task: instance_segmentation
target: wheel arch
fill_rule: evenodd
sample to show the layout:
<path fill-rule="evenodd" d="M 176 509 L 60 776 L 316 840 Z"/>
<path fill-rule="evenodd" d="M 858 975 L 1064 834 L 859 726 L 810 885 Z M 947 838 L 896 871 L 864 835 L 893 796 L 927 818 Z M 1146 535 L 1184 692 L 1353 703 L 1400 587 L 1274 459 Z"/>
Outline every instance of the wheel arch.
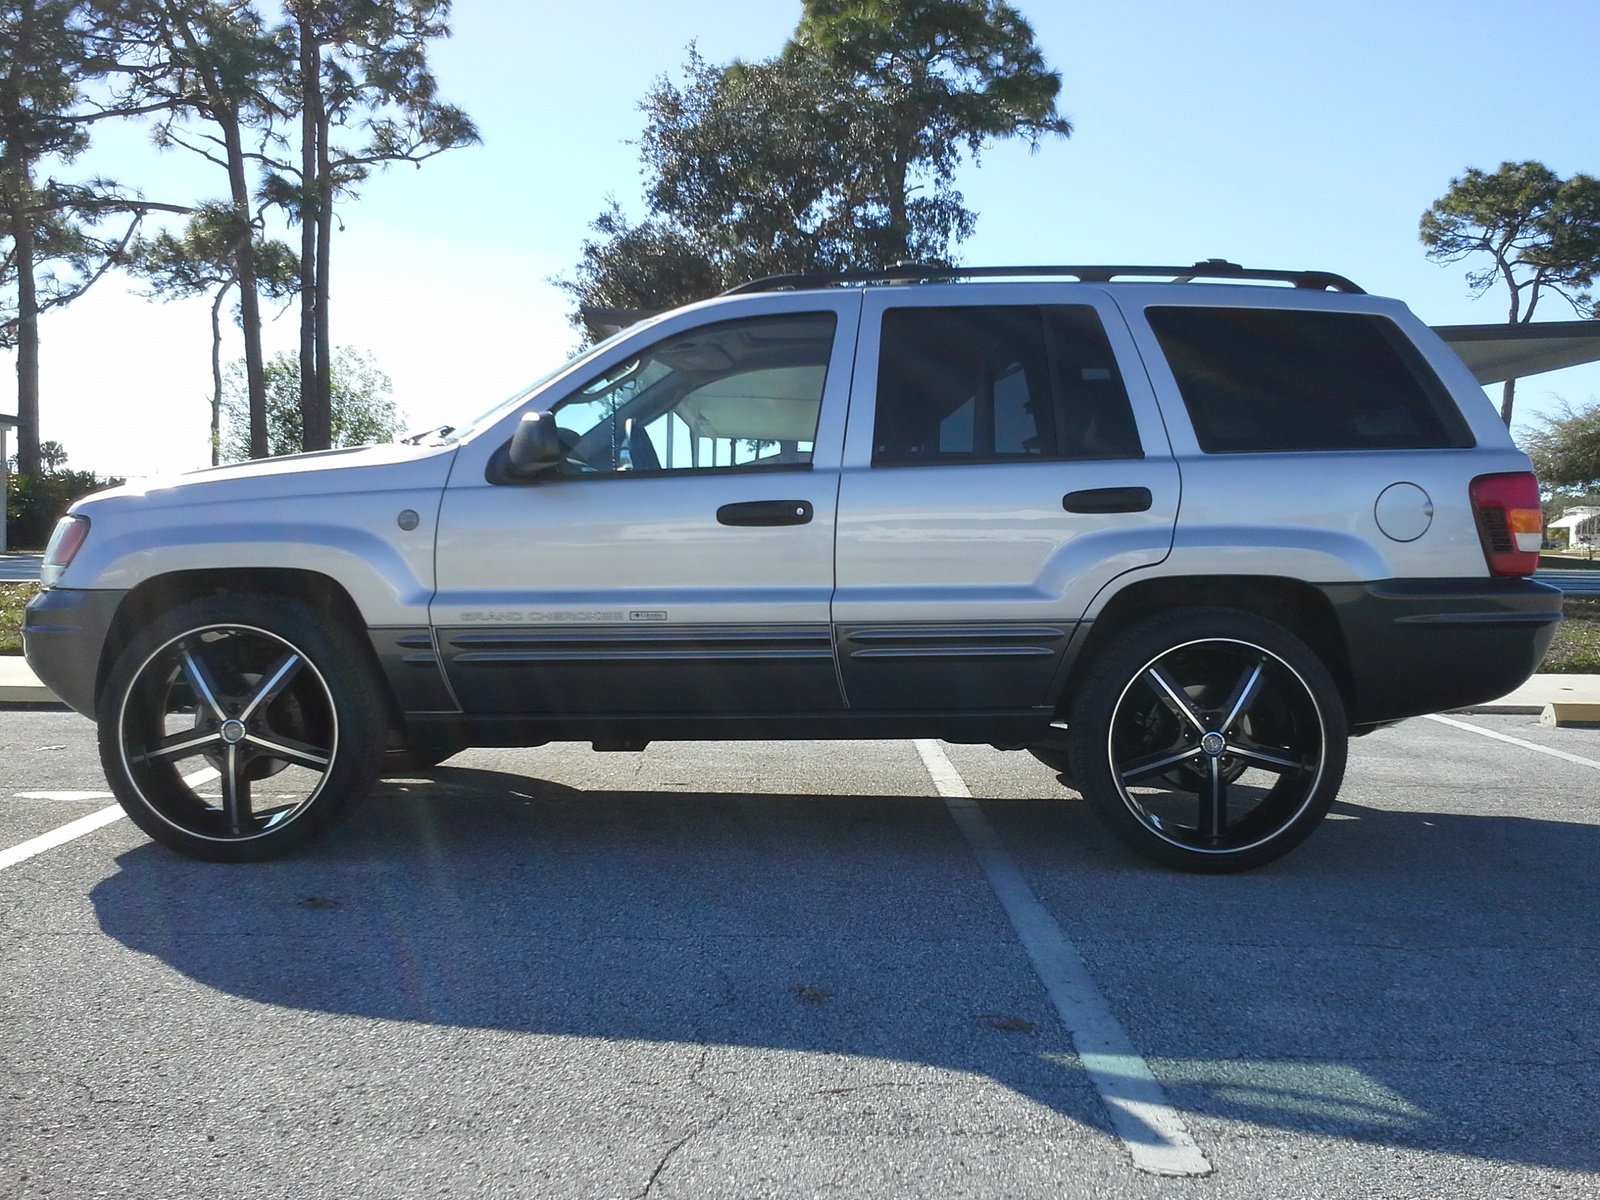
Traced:
<path fill-rule="evenodd" d="M 347 626 L 366 655 L 373 679 L 383 682 L 382 700 L 391 725 L 399 724 L 399 708 L 380 665 L 360 611 L 349 592 L 333 578 L 318 572 L 285 568 L 229 569 L 221 570 L 187 570 L 155 576 L 138 584 L 124 596 L 114 615 L 103 645 L 96 675 L 95 697 L 97 706 L 115 663 L 142 627 L 166 611 L 204 597 L 222 595 L 261 595 L 299 601 Z"/>
<path fill-rule="evenodd" d="M 1171 576 L 1137 581 L 1115 592 L 1093 620 L 1085 623 L 1069 651 L 1069 661 L 1057 697 L 1057 712 L 1065 713 L 1099 657 L 1127 629 L 1153 615 L 1182 608 L 1217 607 L 1243 611 L 1275 623 L 1302 641 L 1325 665 L 1347 706 L 1352 702 L 1355 691 L 1348 649 L 1332 603 L 1321 590 L 1302 581 L 1276 576 Z"/>

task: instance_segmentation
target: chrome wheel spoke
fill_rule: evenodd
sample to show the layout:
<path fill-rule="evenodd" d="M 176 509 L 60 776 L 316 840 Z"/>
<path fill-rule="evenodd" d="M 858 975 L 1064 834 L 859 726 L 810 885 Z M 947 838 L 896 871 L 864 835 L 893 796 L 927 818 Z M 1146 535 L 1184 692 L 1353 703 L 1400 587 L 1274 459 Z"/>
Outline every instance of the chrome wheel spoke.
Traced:
<path fill-rule="evenodd" d="M 1227 715 L 1217 730 L 1225 735 L 1229 734 L 1241 718 L 1248 713 L 1253 705 L 1263 692 L 1266 680 L 1264 663 L 1257 662 L 1241 676 L 1223 708 Z"/>
<path fill-rule="evenodd" d="M 255 689 L 247 698 L 243 709 L 239 714 L 239 719 L 248 721 L 255 712 L 268 706 L 293 680 L 305 664 L 304 658 L 296 652 L 290 651 L 282 656 L 263 677 Z"/>
<path fill-rule="evenodd" d="M 1312 764 L 1302 760 L 1283 757 L 1288 751 L 1282 751 L 1275 753 L 1256 747 L 1234 743 L 1230 747 L 1230 753 L 1254 766 L 1280 774 L 1299 773 L 1310 769 Z"/>
<path fill-rule="evenodd" d="M 245 773 L 244 757 L 237 746 L 228 746 L 222 776 L 223 809 L 229 826 L 235 835 L 242 835 L 249 832 L 253 818 L 250 799 L 250 782 Z"/>
<path fill-rule="evenodd" d="M 219 748 L 224 744 L 216 730 L 190 729 L 158 739 L 142 753 L 131 755 L 129 761 L 136 763 L 175 760 L 201 753 L 208 749 Z"/>
<path fill-rule="evenodd" d="M 1221 836 L 1226 826 L 1227 784 L 1219 757 L 1209 760 L 1209 779 L 1198 795 L 1197 822 L 1196 832 L 1200 838 L 1215 843 Z"/>
<path fill-rule="evenodd" d="M 1157 774 L 1174 766 L 1201 758 L 1203 753 L 1196 747 L 1186 747 L 1175 752 L 1167 751 L 1128 762 L 1118 766 L 1118 777 L 1125 784 L 1130 784 Z"/>
<path fill-rule="evenodd" d="M 246 744 L 273 757 L 285 760 L 300 766 L 318 770 L 326 770 L 331 760 L 331 752 L 327 749 L 301 742 L 268 731 L 264 733 L 248 733 L 244 739 Z"/>
<path fill-rule="evenodd" d="M 1198 731 L 1203 734 L 1207 728 L 1202 718 L 1193 705 L 1183 686 L 1171 677 L 1163 666 L 1152 664 L 1143 675 L 1144 682 L 1157 696 Z"/>
<path fill-rule="evenodd" d="M 224 719 L 228 715 L 224 710 L 221 692 L 213 679 L 207 666 L 187 647 L 183 647 L 181 654 L 182 671 L 195 695 L 198 704 L 204 704 L 217 719 Z"/>

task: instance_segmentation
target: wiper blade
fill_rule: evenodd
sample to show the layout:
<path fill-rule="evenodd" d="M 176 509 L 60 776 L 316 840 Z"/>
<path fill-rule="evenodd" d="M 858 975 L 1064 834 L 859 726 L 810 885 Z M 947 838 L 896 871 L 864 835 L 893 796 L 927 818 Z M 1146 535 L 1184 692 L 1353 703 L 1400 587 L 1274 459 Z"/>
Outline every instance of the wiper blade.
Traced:
<path fill-rule="evenodd" d="M 447 438 L 456 428 L 452 425 L 446 424 L 437 427 L 433 427 L 407 436 L 400 439 L 400 444 L 418 445 L 428 438 L 437 436 L 442 439 Z"/>

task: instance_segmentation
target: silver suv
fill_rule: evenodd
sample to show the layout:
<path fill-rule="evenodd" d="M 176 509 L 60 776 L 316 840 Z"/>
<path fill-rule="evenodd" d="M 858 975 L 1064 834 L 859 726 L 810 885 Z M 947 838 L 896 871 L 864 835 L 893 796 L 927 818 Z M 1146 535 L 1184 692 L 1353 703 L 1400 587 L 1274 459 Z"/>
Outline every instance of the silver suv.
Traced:
<path fill-rule="evenodd" d="M 629 327 L 469 425 L 400 444 L 260 461 L 117 489 L 79 502 L 57 528 L 24 630 L 27 660 L 59 697 L 98 722 L 104 771 L 131 819 L 164 845 L 207 860 L 264 860 L 308 841 L 345 815 L 390 763 L 422 770 L 464 747 L 588 740 L 599 750 L 640 750 L 652 739 L 938 738 L 1033 751 L 1136 851 L 1191 871 L 1234 871 L 1271 861 L 1304 840 L 1330 808 L 1345 769 L 1347 739 L 1395 720 L 1502 695 L 1534 671 L 1559 619 L 1560 593 L 1531 581 L 1542 530 L 1536 481 L 1467 367 L 1406 308 L 1327 273 L 1250 271 L 1216 261 L 1189 268 L 922 269 L 766 280 Z"/>

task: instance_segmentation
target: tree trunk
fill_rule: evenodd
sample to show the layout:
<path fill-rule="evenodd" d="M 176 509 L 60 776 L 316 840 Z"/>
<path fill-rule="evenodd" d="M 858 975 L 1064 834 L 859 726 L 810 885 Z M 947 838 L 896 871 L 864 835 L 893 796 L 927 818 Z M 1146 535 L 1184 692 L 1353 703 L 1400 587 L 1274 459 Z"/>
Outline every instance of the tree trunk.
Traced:
<path fill-rule="evenodd" d="M 321 216 L 318 172 L 319 156 L 319 117 L 322 104 L 320 81 L 320 49 L 309 4 L 297 21 L 300 45 L 301 121 L 301 175 L 302 193 L 300 267 L 301 272 L 299 357 L 302 449 L 308 451 L 326 447 L 321 437 L 326 422 L 322 419 L 317 341 L 320 297 L 318 255 L 318 237 Z"/>
<path fill-rule="evenodd" d="M 17 320 L 16 343 L 18 442 L 17 460 L 19 473 L 37 477 L 41 472 L 39 421 L 39 345 L 37 296 L 34 272 L 34 214 L 29 211 L 32 190 L 24 172 L 14 202 L 14 253 L 17 278 Z"/>
<path fill-rule="evenodd" d="M 217 293 L 211 309 L 211 327 L 212 337 L 211 360 L 213 387 L 211 403 L 210 443 L 211 447 L 211 466 L 217 466 L 220 461 L 220 431 L 223 383 L 221 361 L 222 336 L 220 315 L 224 300 L 231 287 L 225 284 Z"/>
<path fill-rule="evenodd" d="M 266 412 L 266 397 L 259 299 L 254 257 L 254 230 L 238 109 L 230 103 L 216 103 L 214 114 L 224 137 L 234 221 L 236 276 L 241 295 L 240 304 L 249 405 L 250 457 L 266 457 L 269 452 Z"/>
<path fill-rule="evenodd" d="M 18 442 L 17 459 L 19 474 L 38 476 L 41 466 L 39 447 L 39 362 L 38 307 L 35 274 L 35 197 L 32 180 L 32 167 L 26 150 L 8 138 L 0 182 L 4 184 L 4 202 L 10 219 L 17 284 L 16 346 Z M 16 18 L 20 39 L 16 49 L 23 62 L 31 52 L 34 13 L 32 4 L 22 4 Z M 7 87 L 11 104 L 6 124 L 13 129 L 27 125 L 23 87 Z M 7 68 L 12 81 L 24 73 L 15 62 Z"/>
<path fill-rule="evenodd" d="M 333 201 L 333 183 L 329 158 L 329 121 L 326 113 L 319 113 L 318 130 L 318 214 L 316 336 L 318 413 L 320 422 L 316 449 L 327 449 L 332 447 L 331 378 L 330 266 Z"/>
<path fill-rule="evenodd" d="M 1497 264 L 1507 285 L 1510 296 L 1507 323 L 1514 325 L 1519 323 L 1519 313 L 1521 294 L 1510 262 L 1506 256 L 1506 247 L 1502 246 L 1494 251 Z M 1500 414 L 1505 425 L 1509 428 L 1512 422 L 1515 388 L 1515 378 L 1504 381 Z M 1531 305 L 1530 309 L 1523 321 L 1532 316 Z"/>
<path fill-rule="evenodd" d="M 903 156 L 897 154 L 889 161 L 887 177 L 888 193 L 887 199 L 893 240 L 887 265 L 911 259 L 909 246 L 910 226 L 908 215 L 907 190 L 907 163 Z"/>

